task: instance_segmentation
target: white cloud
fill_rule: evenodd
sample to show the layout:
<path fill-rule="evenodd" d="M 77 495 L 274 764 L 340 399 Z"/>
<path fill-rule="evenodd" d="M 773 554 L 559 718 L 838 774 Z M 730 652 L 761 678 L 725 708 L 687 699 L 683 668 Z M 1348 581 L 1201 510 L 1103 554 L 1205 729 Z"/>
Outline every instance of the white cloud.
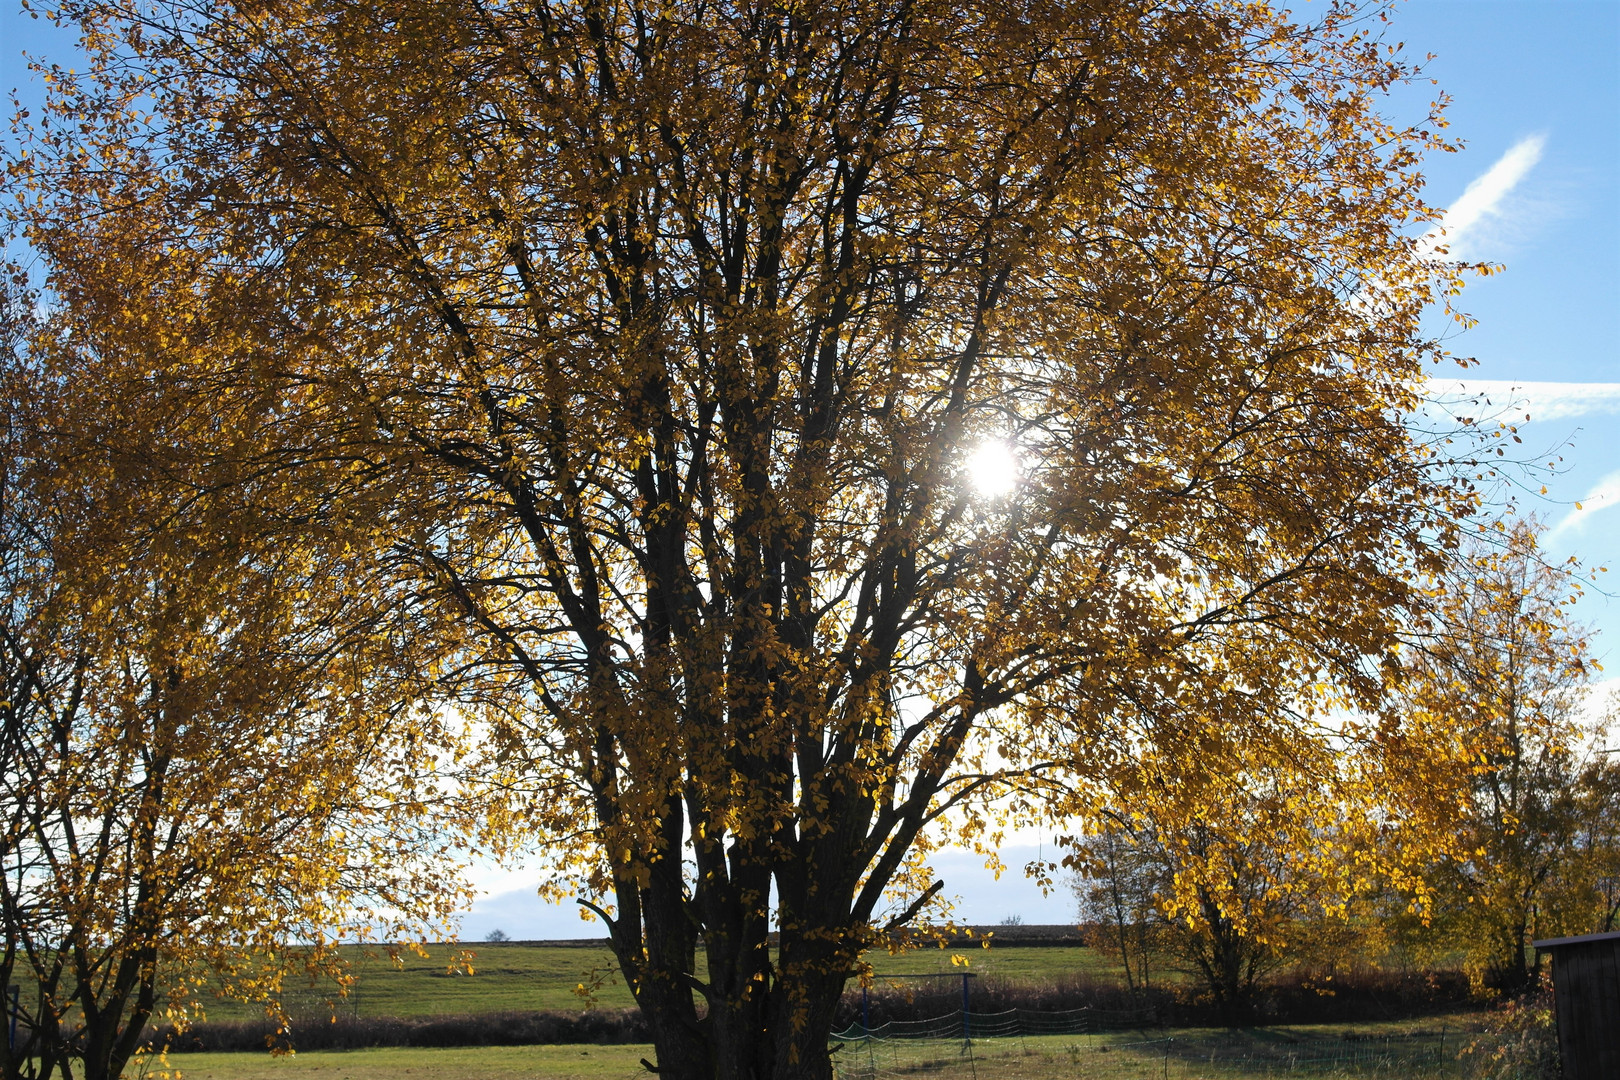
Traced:
<path fill-rule="evenodd" d="M 1620 470 L 1606 475 L 1580 503 L 1579 508 L 1574 508 L 1547 532 L 1546 539 L 1551 540 L 1569 531 L 1580 532 L 1593 515 L 1620 504 Z"/>
<path fill-rule="evenodd" d="M 1420 255 L 1431 257 L 1439 245 L 1447 246 L 1451 258 L 1462 258 L 1469 234 L 1486 218 L 1500 214 L 1502 203 L 1541 157 L 1545 142 L 1544 135 L 1532 135 L 1517 142 L 1483 174 L 1475 178 L 1451 207 L 1445 212 L 1438 229 L 1424 237 L 1419 246 Z"/>
<path fill-rule="evenodd" d="M 1432 401 L 1444 401 L 1464 397 L 1483 397 L 1495 409 L 1526 413 L 1534 420 L 1544 421 L 1598 414 L 1620 414 L 1620 383 L 1603 383 L 1488 380 L 1431 380 L 1425 395 Z"/>
<path fill-rule="evenodd" d="M 549 903 L 537 897 L 538 879 L 525 888 L 518 888 L 480 898 L 460 920 L 459 939 L 465 942 L 482 942 L 491 931 L 498 929 L 514 940 L 550 940 L 607 937 L 606 927 L 599 921 L 587 920 L 581 916 L 581 908 L 575 903 Z"/>
<path fill-rule="evenodd" d="M 1590 754 L 1620 747 L 1620 732 L 1610 729 L 1607 722 L 1616 715 L 1616 709 L 1620 704 L 1620 680 L 1608 679 L 1589 683 L 1589 691 L 1580 704 L 1577 711 L 1582 728 L 1588 733 L 1583 749 Z"/>

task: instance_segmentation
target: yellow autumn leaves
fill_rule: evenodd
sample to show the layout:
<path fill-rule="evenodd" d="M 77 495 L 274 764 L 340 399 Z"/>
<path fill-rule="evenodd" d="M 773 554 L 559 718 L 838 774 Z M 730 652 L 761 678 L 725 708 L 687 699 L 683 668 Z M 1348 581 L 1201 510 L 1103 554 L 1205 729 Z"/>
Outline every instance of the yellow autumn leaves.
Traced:
<path fill-rule="evenodd" d="M 541 849 L 552 896 L 579 891 L 600 908 L 670 1075 L 827 1075 L 824 1021 L 860 952 L 923 913 L 931 893 L 921 858 L 950 819 L 977 838 L 1001 800 L 1068 814 L 1151 758 L 1188 785 L 1231 760 L 1320 760 L 1324 709 L 1377 706 L 1390 656 L 1473 493 L 1402 421 L 1438 348 L 1421 331 L 1423 306 L 1454 294 L 1461 269 L 1416 257 L 1405 227 L 1434 218 L 1412 167 L 1432 128 L 1393 129 L 1375 110 L 1404 62 L 1370 45 L 1358 8 L 1333 3 L 1308 27 L 1265 5 L 1212 2 L 841 0 L 829 4 L 277 0 L 164 10 L 110 0 L 83 8 L 94 36 L 92 73 L 59 86 L 52 117 L 12 168 L 16 227 L 38 253 L 54 320 L 38 346 L 110 389 L 121 419 L 96 426 L 98 440 L 197 449 L 161 478 L 181 504 L 224 515 L 297 564 L 263 569 L 260 609 L 343 675 L 342 692 L 295 694 L 298 733 L 325 739 L 315 714 L 341 699 L 395 768 L 409 809 L 434 806 L 438 781 L 409 780 L 425 700 L 473 720 L 479 739 L 452 762 L 479 805 L 482 844 Z M 982 500 L 959 475 L 964 452 L 990 438 L 1017 443 L 1019 485 Z M 257 555 L 216 560 L 197 587 L 230 612 Z M 207 549 L 188 533 L 173 566 Z"/>

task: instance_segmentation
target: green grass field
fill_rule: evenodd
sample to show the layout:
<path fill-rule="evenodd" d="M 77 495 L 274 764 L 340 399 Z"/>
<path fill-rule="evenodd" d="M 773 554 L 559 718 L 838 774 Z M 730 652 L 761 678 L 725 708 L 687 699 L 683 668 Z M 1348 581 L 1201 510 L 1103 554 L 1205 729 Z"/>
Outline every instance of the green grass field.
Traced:
<path fill-rule="evenodd" d="M 630 1008 L 634 1003 L 619 977 L 611 953 L 604 947 L 562 947 L 507 943 L 430 947 L 426 959 L 407 953 L 398 967 L 386 956 L 351 948 L 348 955 L 357 979 L 348 1000 L 338 1003 L 339 1011 L 363 1017 L 416 1017 L 524 1010 L 575 1010 L 588 1005 L 573 989 L 599 975 L 608 976 L 594 999 L 599 1008 Z M 868 955 L 878 974 L 961 973 L 950 961 L 953 954 L 967 958 L 970 972 L 1007 978 L 1046 979 L 1084 974 L 1111 981 L 1119 974 L 1092 949 L 1079 948 L 1011 946 L 944 950 L 928 947 L 896 956 L 876 952 Z M 321 1012 L 330 988 L 318 987 L 289 994 L 289 1003 L 297 1012 Z M 224 1000 L 206 1003 L 209 1020 L 242 1019 L 257 1015 L 252 1008 Z M 448 971 L 453 955 L 462 950 L 472 953 L 472 974 Z"/>
<path fill-rule="evenodd" d="M 836 1052 L 841 1080 L 1247 1080 L 1283 1074 L 1329 1080 L 1437 1080 L 1468 1075 L 1455 1060 L 1464 1039 L 1452 1017 L 1448 1043 L 1434 1020 L 1350 1025 L 1302 1025 L 1244 1030 L 1189 1029 L 975 1039 L 968 1054 L 959 1040 L 905 1040 L 845 1044 Z M 421 1017 L 520 1010 L 576 1010 L 587 1006 L 571 989 L 598 974 L 609 974 L 595 1001 L 602 1008 L 630 1007 L 631 998 L 615 976 L 611 956 L 605 948 L 501 943 L 433 947 L 426 958 L 408 955 L 398 967 L 385 956 L 350 952 L 358 983 L 338 1011 L 362 1017 Z M 407 1048 L 307 1052 L 279 1059 L 262 1052 L 174 1054 L 169 1075 L 189 1080 L 391 1080 L 396 1077 L 443 1077 L 458 1080 L 630 1080 L 649 1076 L 639 1063 L 652 1049 L 643 1045 L 548 1045 L 523 1047 Z M 967 958 L 970 972 L 1011 979 L 1040 980 L 1084 976 L 1112 982 L 1121 976 L 1092 949 L 1008 945 L 982 949 L 922 949 L 897 956 L 871 955 L 880 982 L 885 974 L 960 973 L 952 954 Z M 222 1002 L 209 1010 L 211 1020 L 253 1015 L 244 1007 Z M 447 971 L 455 952 L 471 952 L 472 974 Z M 127 1080 L 156 1080 L 162 1070 L 149 1062 L 143 1072 L 127 1071 Z M 322 991 L 304 997 L 305 1016 L 320 1015 Z"/>
<path fill-rule="evenodd" d="M 1085 1036 L 1064 1035 L 975 1041 L 969 1054 L 961 1044 L 920 1042 L 868 1048 L 847 1044 L 834 1054 L 841 1077 L 904 1076 L 950 1080 L 980 1076 L 1024 1080 L 1245 1080 L 1282 1074 L 1326 1080 L 1381 1077 L 1414 1080 L 1459 1076 L 1455 1053 L 1463 1043 L 1454 1031 L 1448 1048 L 1435 1033 L 1406 1024 L 1274 1027 L 1240 1033 L 1214 1029 Z M 280 1059 L 263 1054 L 176 1054 L 169 1064 L 185 1080 L 387 1080 L 394 1077 L 453 1077 L 457 1080 L 627 1080 L 648 1075 L 638 1062 L 652 1053 L 645 1045 L 597 1046 L 570 1045 L 511 1048 L 416 1049 L 312 1052 Z M 1386 1035 L 1408 1036 L 1393 1048 L 1378 1041 Z M 1342 1041 L 1350 1033 L 1358 1042 Z"/>
<path fill-rule="evenodd" d="M 440 1078 L 459 1080 L 620 1080 L 650 1076 L 638 1062 L 651 1054 L 651 1046 L 620 1045 L 614 1046 L 556 1045 L 523 1047 L 425 1049 L 421 1048 L 385 1048 L 350 1051 L 319 1051 L 278 1058 L 262 1053 L 207 1053 L 174 1055 L 169 1062 L 170 1076 L 188 1080 L 392 1080 L 397 1077 Z M 156 1062 L 148 1062 L 144 1076 L 151 1080 L 161 1069 Z M 126 1069 L 125 1080 L 135 1080 L 144 1074 Z"/>

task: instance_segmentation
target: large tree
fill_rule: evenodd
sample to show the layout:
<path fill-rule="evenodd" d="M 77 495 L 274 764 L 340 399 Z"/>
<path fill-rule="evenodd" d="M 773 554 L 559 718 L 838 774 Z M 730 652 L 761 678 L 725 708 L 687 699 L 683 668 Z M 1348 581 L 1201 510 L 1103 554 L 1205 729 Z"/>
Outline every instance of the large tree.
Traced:
<path fill-rule="evenodd" d="M 1434 350 L 1418 326 L 1425 305 L 1456 286 L 1455 268 L 1424 260 L 1409 229 L 1431 219 L 1415 167 L 1435 125 L 1393 126 L 1377 114 L 1379 94 L 1410 71 L 1375 35 L 1383 12 L 1330 4 L 1309 27 L 1265 5 L 1199 0 L 837 0 L 830 2 L 323 0 L 145 6 L 133 1 L 74 5 L 94 60 L 86 75 L 58 74 L 56 102 L 13 174 L 54 294 L 107 337 L 185 339 L 166 377 L 206 402 L 274 402 L 263 468 L 347 462 L 346 492 L 373 507 L 428 603 L 456 613 L 473 643 L 442 666 L 486 725 L 493 827 L 547 844 L 559 891 L 577 883 L 607 916 L 616 956 L 651 1026 L 659 1071 L 672 1077 L 829 1076 L 826 1027 L 862 949 L 918 914 L 939 883 L 891 902 L 892 884 L 927 880 L 918 859 L 947 817 L 978 836 L 990 799 L 1042 797 L 1059 775 L 1097 775 L 1148 746 L 1187 760 L 1213 744 L 1314 738 L 1277 721 L 1315 683 L 1367 696 L 1432 544 L 1467 501 L 1406 423 Z M 1017 480 L 997 495 L 975 489 L 967 462 L 995 444 Z M 1218 693 L 1234 702 L 1213 727 L 1164 704 Z"/>
<path fill-rule="evenodd" d="M 1412 731 L 1443 730 L 1450 748 L 1430 747 L 1422 756 L 1465 770 L 1465 781 L 1444 785 L 1458 792 L 1455 853 L 1437 862 L 1433 876 L 1435 914 L 1464 952 L 1475 980 L 1495 989 L 1518 991 L 1531 981 L 1529 945 L 1534 937 L 1586 932 L 1601 926 L 1597 895 L 1580 896 L 1583 876 L 1599 891 L 1613 815 L 1605 812 L 1607 773 L 1586 759 L 1586 745 L 1596 733 L 1581 715 L 1593 667 L 1585 631 L 1571 620 L 1566 608 L 1580 596 L 1579 567 L 1547 564 L 1538 549 L 1534 522 L 1517 522 L 1470 544 L 1443 582 L 1435 632 L 1412 651 L 1404 700 Z"/>
<path fill-rule="evenodd" d="M 441 856 L 457 837 L 446 815 L 426 812 L 439 791 L 409 789 L 437 741 L 433 719 L 421 714 L 409 643 L 419 634 L 351 533 L 286 520 L 299 503 L 293 485 L 264 477 L 217 485 L 194 468 L 198 446 L 226 441 L 185 400 L 158 411 L 152 390 L 106 380 L 111 367 L 95 363 L 93 343 L 22 316 L 29 304 L 7 303 L 0 352 L 0 808 L 0 984 L 13 989 L 0 1054 L 0 1078 L 117 1080 L 138 1053 L 157 1053 L 149 1022 L 184 1027 L 213 990 L 262 1005 L 278 1017 L 284 982 L 319 978 L 335 996 L 349 979 L 334 942 L 377 934 L 396 940 L 420 927 L 445 924 L 462 895 Z"/>

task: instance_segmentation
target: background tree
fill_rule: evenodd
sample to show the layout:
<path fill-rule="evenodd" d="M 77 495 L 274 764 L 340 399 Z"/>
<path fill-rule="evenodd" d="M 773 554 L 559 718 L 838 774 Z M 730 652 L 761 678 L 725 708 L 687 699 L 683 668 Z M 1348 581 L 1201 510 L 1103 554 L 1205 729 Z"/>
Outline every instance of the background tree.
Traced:
<path fill-rule="evenodd" d="M 1102 908 L 1116 937 L 1131 943 L 1143 964 L 1149 956 L 1189 975 L 1201 992 L 1232 1024 L 1250 1019 L 1265 977 L 1289 963 L 1334 962 L 1348 950 L 1353 937 L 1347 918 L 1360 884 L 1368 833 L 1357 825 L 1377 815 L 1378 808 L 1349 782 L 1354 768 L 1326 761 L 1226 760 L 1194 777 L 1144 761 L 1140 783 L 1114 802 L 1097 833 L 1081 842 L 1070 859 L 1086 911 Z"/>
<path fill-rule="evenodd" d="M 1332 4 L 1311 27 L 1261 4 L 1131 2 L 495 3 L 425 0 L 160 6 L 128 1 L 75 6 L 94 62 L 83 77 L 61 76 L 53 106 L 14 173 L 24 226 L 57 295 L 111 341 L 147 339 L 183 311 L 196 346 L 163 370 L 199 400 L 269 402 L 261 470 L 347 462 L 335 502 L 369 505 L 432 602 L 456 611 L 474 643 L 450 660 L 487 727 L 491 833 L 553 842 L 557 893 L 578 887 L 596 902 L 669 1077 L 829 1076 L 825 1029 L 862 949 L 918 915 L 937 891 L 922 859 L 953 808 L 966 836 L 987 838 L 986 804 L 1006 796 L 1015 815 L 1074 789 L 1054 777 L 1126 769 L 1129 746 L 1196 763 L 1212 745 L 1313 743 L 1319 733 L 1278 723 L 1280 695 L 1319 681 L 1366 700 L 1435 538 L 1473 501 L 1405 422 L 1435 351 L 1419 330 L 1423 305 L 1455 288 L 1457 268 L 1420 261 L 1410 228 L 1429 219 L 1415 167 L 1435 125 L 1395 130 L 1375 112 L 1379 93 L 1410 72 L 1366 31 L 1381 13 Z M 1161 703 L 1248 687 L 1217 729 L 1187 728 Z M 1016 483 L 975 483 L 966 463 L 995 444 Z"/>
<path fill-rule="evenodd" d="M 1111 820 L 1076 847 L 1072 887 L 1078 902 L 1080 924 L 1087 929 L 1087 944 L 1103 954 L 1117 957 L 1125 974 L 1127 987 L 1134 998 L 1139 990 L 1151 989 L 1153 968 L 1163 962 L 1163 927 L 1156 898 L 1169 892 L 1170 884 L 1163 879 L 1161 853 L 1144 831 Z"/>
<path fill-rule="evenodd" d="M 1571 926 L 1579 928 L 1577 932 L 1607 933 L 1620 929 L 1620 762 L 1599 756 L 1582 770 L 1574 792 L 1576 825 L 1572 871 L 1569 875 Z"/>
<path fill-rule="evenodd" d="M 1593 787 L 1582 791 L 1583 748 L 1595 733 L 1585 729 L 1580 711 L 1592 665 L 1584 632 L 1570 621 L 1564 608 L 1580 594 L 1573 568 L 1548 566 L 1538 555 L 1535 524 L 1520 521 L 1505 528 L 1498 543 L 1474 542 L 1443 584 L 1437 633 L 1412 657 L 1412 680 L 1403 703 L 1410 731 L 1446 730 L 1449 748 L 1434 746 L 1414 756 L 1434 763 L 1449 762 L 1469 772 L 1456 818 L 1457 854 L 1437 863 L 1432 877 L 1434 918 L 1467 953 L 1468 963 L 1482 985 L 1510 991 L 1524 988 L 1532 977 L 1527 950 L 1532 937 L 1587 930 L 1585 917 L 1557 915 L 1562 882 L 1578 870 L 1584 804 L 1591 804 L 1604 773 L 1591 772 Z"/>
<path fill-rule="evenodd" d="M 187 1021 L 211 990 L 262 1003 L 276 1016 L 284 979 L 324 977 L 338 994 L 348 981 L 331 945 L 340 937 L 397 940 L 427 922 L 443 923 L 462 897 L 446 871 L 447 818 L 425 813 L 435 790 L 410 787 L 420 753 L 439 744 L 428 718 L 418 715 L 400 614 L 368 560 L 337 557 L 344 547 L 304 523 L 295 536 L 253 510 L 256 499 L 285 511 L 291 487 L 240 482 L 209 491 L 187 465 L 200 436 L 191 406 L 153 415 L 149 391 L 126 396 L 104 382 L 109 365 L 75 364 L 94 345 L 53 325 L 26 327 L 13 300 L 4 367 L 5 428 L 0 453 L 0 722 L 0 984 L 20 988 L 12 1041 L 0 1040 L 0 1076 L 113 1080 L 148 1043 L 148 1020 Z"/>

